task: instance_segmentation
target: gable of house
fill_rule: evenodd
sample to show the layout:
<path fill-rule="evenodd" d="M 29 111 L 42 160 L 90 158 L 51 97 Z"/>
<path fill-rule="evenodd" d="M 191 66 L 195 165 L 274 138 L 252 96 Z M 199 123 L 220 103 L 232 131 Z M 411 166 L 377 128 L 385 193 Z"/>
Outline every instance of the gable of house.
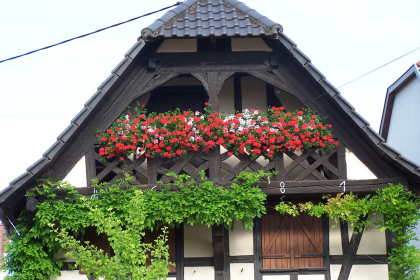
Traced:
<path fill-rule="evenodd" d="M 362 194 L 370 193 L 391 183 L 401 183 L 414 188 L 420 187 L 419 167 L 407 160 L 386 144 L 383 140 L 326 79 L 311 62 L 283 32 L 282 27 L 237 0 L 188 0 L 167 13 L 143 30 L 137 43 L 126 53 L 125 57 L 102 84 L 49 150 L 20 177 L 14 180 L 0 195 L 1 208 L 0 219 L 7 224 L 15 223 L 26 202 L 24 194 L 44 174 L 48 173 L 52 180 L 75 178 L 88 186 L 91 179 L 97 178 L 102 182 L 111 182 L 123 177 L 123 171 L 133 174 L 136 179 L 135 184 L 150 188 L 159 180 L 167 183 L 171 180 L 166 174 L 168 170 L 197 177 L 200 170 L 205 171 L 209 179 L 219 184 L 227 184 L 241 171 L 279 171 L 273 181 L 260 182 L 260 188 L 269 195 L 269 204 L 282 196 L 279 186 L 283 183 L 287 197 L 294 201 L 318 198 L 324 193 L 339 193 L 345 189 Z M 269 106 L 285 106 L 289 111 L 305 107 L 316 111 L 333 125 L 333 135 L 340 143 L 338 147 L 326 153 L 316 148 L 301 152 L 278 152 L 271 161 L 260 158 L 253 160 L 244 155 L 230 156 L 226 149 L 216 148 L 207 153 L 196 151 L 175 159 L 137 157 L 127 158 L 123 165 L 118 159 L 101 162 L 95 129 L 106 130 L 129 106 L 139 102 L 154 111 L 164 111 L 184 106 L 193 109 L 201 106 L 207 100 L 214 110 L 239 111 L 252 108 L 264 110 Z M 328 218 L 319 219 L 302 216 L 297 218 L 273 214 L 256 221 L 255 230 L 236 230 L 231 233 L 219 227 L 208 228 L 200 225 L 185 226 L 173 231 L 170 239 L 176 241 L 171 249 L 178 264 L 171 276 L 182 279 L 327 279 L 341 270 L 350 269 L 344 260 L 351 253 L 356 254 L 349 241 L 353 233 L 346 223 L 333 229 Z M 370 247 L 369 235 L 365 235 L 358 241 L 364 253 L 377 255 L 377 259 L 384 260 L 390 247 L 388 235 L 376 233 L 380 250 Z M 371 172 L 368 179 L 354 177 L 348 180 L 347 149 Z M 373 265 L 371 274 L 363 272 L 362 268 L 355 267 L 349 279 L 361 279 L 356 276 L 365 273 L 365 280 L 373 274 L 387 275 L 387 265 L 378 266 L 360 256 L 357 261 L 365 265 Z M 94 194 L 94 188 L 83 189 L 88 194 Z"/>

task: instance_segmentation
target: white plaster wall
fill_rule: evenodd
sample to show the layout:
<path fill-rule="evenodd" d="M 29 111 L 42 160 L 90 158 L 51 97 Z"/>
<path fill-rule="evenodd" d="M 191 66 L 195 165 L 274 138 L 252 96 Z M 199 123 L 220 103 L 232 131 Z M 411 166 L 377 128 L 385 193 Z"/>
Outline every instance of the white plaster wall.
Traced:
<path fill-rule="evenodd" d="M 296 97 L 280 89 L 276 88 L 275 88 L 274 92 L 283 105 L 287 111 L 293 111 L 302 109 L 303 105 Z"/>
<path fill-rule="evenodd" d="M 374 179 L 378 178 L 349 150 L 346 150 L 346 156 L 347 174 L 347 178 L 350 180 Z"/>
<path fill-rule="evenodd" d="M 61 271 L 61 276 L 55 277 L 51 277 L 51 280 L 87 280 L 87 278 L 85 274 L 81 274 L 80 275 L 79 270 L 72 270 L 68 271 Z"/>
<path fill-rule="evenodd" d="M 263 275 L 262 280 L 290 280 L 290 276 L 288 275 Z"/>
<path fill-rule="evenodd" d="M 253 255 L 253 230 L 244 228 L 241 221 L 234 221 L 234 230 L 229 232 L 229 252 L 230 256 Z"/>
<path fill-rule="evenodd" d="M 0 279 L 4 279 L 7 275 L 7 273 L 3 271 L 0 271 Z"/>
<path fill-rule="evenodd" d="M 418 139 L 420 136 L 420 131 L 412 128 L 419 128 L 420 110 L 417 108 L 420 103 L 420 82 L 418 78 L 414 77 L 397 93 L 396 93 L 390 121 L 387 142 L 390 146 L 401 152 L 403 156 L 420 165 L 420 149 L 418 149 Z"/>
<path fill-rule="evenodd" d="M 298 276 L 298 280 L 325 280 L 325 276 L 320 274 L 316 274 L 318 275 L 300 275 Z"/>
<path fill-rule="evenodd" d="M 385 231 L 381 232 L 378 228 L 373 228 L 369 230 L 364 232 L 357 252 L 358 255 L 381 254 L 387 254 L 386 248 L 386 244 Z M 381 219 L 382 215 L 378 215 L 371 218 L 371 222 L 377 221 L 380 217 Z"/>
<path fill-rule="evenodd" d="M 242 100 L 242 109 L 258 109 L 265 112 L 267 111 L 266 92 L 266 87 L 264 82 L 254 77 L 251 76 L 241 77 Z"/>
<path fill-rule="evenodd" d="M 231 77 L 227 79 L 223 85 L 219 94 L 220 112 L 229 113 L 230 113 L 234 112 L 234 79 L 235 78 Z"/>
<path fill-rule="evenodd" d="M 272 49 L 260 38 L 232 38 L 231 41 L 231 47 L 233 52 L 250 51 L 257 51 L 272 52 Z"/>
<path fill-rule="evenodd" d="M 157 51 L 159 53 L 172 53 L 193 52 L 197 52 L 197 39 L 165 39 L 159 47 Z"/>
<path fill-rule="evenodd" d="M 190 85 L 195 85 L 202 86 L 202 83 L 198 80 L 196 78 L 190 77 L 177 77 L 173 79 L 162 85 L 163 86 L 173 86 Z"/>
<path fill-rule="evenodd" d="M 214 267 L 185 267 L 184 270 L 184 279 L 187 280 L 214 280 L 214 273 L 215 275 Z"/>
<path fill-rule="evenodd" d="M 200 224 L 194 224 L 193 226 L 189 225 L 184 225 L 184 257 L 188 258 L 189 257 L 213 257 L 212 234 L 212 229 L 204 225 Z"/>
<path fill-rule="evenodd" d="M 334 264 L 330 265 L 330 270 L 331 280 L 337 280 L 341 269 L 342 265 L 332 265 Z"/>
<path fill-rule="evenodd" d="M 77 187 L 87 187 L 86 168 L 85 161 L 85 157 L 83 156 L 79 161 L 67 175 L 63 180 L 64 181 L 68 181 L 72 186 Z"/>
<path fill-rule="evenodd" d="M 342 255 L 342 244 L 341 235 L 340 224 L 336 223 L 334 219 L 330 219 L 329 222 L 329 243 L 330 241 L 329 247 L 330 251 L 330 255 Z M 336 226 L 333 228 L 334 224 Z"/>
<path fill-rule="evenodd" d="M 254 278 L 254 264 L 252 263 L 231 263 L 230 266 L 230 280 L 253 280 Z"/>
<path fill-rule="evenodd" d="M 373 280 L 371 279 L 378 280 L 387 280 L 389 279 L 388 272 L 388 265 L 384 264 L 385 265 L 353 265 L 349 276 L 349 280 Z"/>

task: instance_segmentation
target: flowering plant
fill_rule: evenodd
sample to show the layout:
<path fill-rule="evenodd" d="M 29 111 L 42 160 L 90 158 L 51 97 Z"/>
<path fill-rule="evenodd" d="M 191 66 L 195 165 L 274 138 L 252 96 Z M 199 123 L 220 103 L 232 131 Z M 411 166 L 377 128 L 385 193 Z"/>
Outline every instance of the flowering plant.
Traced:
<path fill-rule="evenodd" d="M 272 158 L 275 151 L 299 151 L 313 147 L 320 147 L 326 150 L 334 148 L 339 144 L 331 137 L 331 125 L 324 125 L 321 118 L 309 109 L 300 110 L 292 113 L 284 111 L 284 107 L 276 107 L 268 108 L 267 114 L 260 110 L 246 109 L 239 113 L 223 116 L 218 112 L 212 112 L 207 102 L 203 113 L 188 111 L 181 112 L 177 110 L 164 113 L 151 113 L 146 116 L 146 110 L 135 109 L 135 117 L 130 113 L 124 113 L 105 132 L 99 131 L 98 138 L 99 142 L 102 146 L 99 151 L 99 155 L 104 159 L 118 157 L 123 161 L 125 156 L 133 154 L 153 158 L 158 154 L 167 158 L 171 158 L 185 154 L 191 151 L 203 150 L 205 152 L 219 144 L 229 150 L 228 155 L 249 154 L 253 160 L 261 155 L 267 158 Z"/>

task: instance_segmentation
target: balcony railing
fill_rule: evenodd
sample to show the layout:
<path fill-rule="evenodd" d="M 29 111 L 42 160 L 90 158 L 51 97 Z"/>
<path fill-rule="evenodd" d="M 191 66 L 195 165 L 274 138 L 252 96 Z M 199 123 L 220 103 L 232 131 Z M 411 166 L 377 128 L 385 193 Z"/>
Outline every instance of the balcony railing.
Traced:
<path fill-rule="evenodd" d="M 95 166 L 87 166 L 91 177 L 95 177 L 101 182 L 111 182 L 124 177 L 124 173 L 128 173 L 134 176 L 135 180 L 132 184 L 153 184 L 159 181 L 166 183 L 172 182 L 172 178 L 166 175 L 169 171 L 178 174 L 188 174 L 193 179 L 200 180 L 200 171 L 204 171 L 207 178 L 217 183 L 231 182 L 241 171 L 256 172 L 260 170 L 266 171 L 277 171 L 276 180 L 281 181 L 326 180 L 346 179 L 346 172 L 345 149 L 342 144 L 332 150 L 325 152 L 318 148 L 309 149 L 302 152 L 276 152 L 271 160 L 267 160 L 262 157 L 252 160 L 248 155 L 228 156 L 228 150 L 218 147 L 211 150 L 206 153 L 199 151 L 170 159 L 159 157 L 153 159 L 139 158 L 127 158 L 123 163 L 116 159 L 105 162 L 100 161 L 97 147 L 90 154 L 93 158 L 87 161 Z"/>

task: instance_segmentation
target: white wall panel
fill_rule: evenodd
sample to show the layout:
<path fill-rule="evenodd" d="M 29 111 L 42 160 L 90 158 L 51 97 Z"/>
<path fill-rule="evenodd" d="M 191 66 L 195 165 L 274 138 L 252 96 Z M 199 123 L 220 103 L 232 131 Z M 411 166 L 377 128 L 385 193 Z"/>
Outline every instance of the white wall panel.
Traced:
<path fill-rule="evenodd" d="M 64 181 L 68 181 L 72 186 L 77 187 L 87 187 L 86 168 L 85 161 L 85 157 L 83 156 L 79 161 L 67 175 L 63 180 Z"/>
<path fill-rule="evenodd" d="M 254 77 L 251 76 L 241 77 L 242 100 L 242 109 L 258 109 L 265 112 L 267 111 L 266 89 L 265 82 L 262 81 Z"/>
<path fill-rule="evenodd" d="M 172 53 L 193 52 L 197 52 L 197 39 L 165 39 L 159 47 L 157 51 L 157 53 Z"/>
<path fill-rule="evenodd" d="M 61 271 L 61 276 L 55 277 L 51 277 L 51 280 L 86 280 L 87 278 L 85 274 L 81 274 L 80 275 L 79 270 L 72 270 L 68 271 Z"/>
<path fill-rule="evenodd" d="M 290 280 L 290 276 L 288 275 L 263 275 L 262 280 Z"/>
<path fill-rule="evenodd" d="M 184 270 L 184 280 L 214 280 L 214 273 L 215 275 L 214 267 L 185 267 Z"/>
<path fill-rule="evenodd" d="M 252 263 L 231 263 L 230 266 L 230 280 L 253 280 L 254 278 L 254 264 Z"/>
<path fill-rule="evenodd" d="M 351 151 L 350 153 L 347 149 L 346 154 L 347 176 L 348 179 L 352 180 L 373 179 L 378 179 Z"/>
<path fill-rule="evenodd" d="M 386 246 L 386 242 L 385 231 L 381 232 L 378 228 L 373 228 L 369 230 L 364 232 L 357 252 L 358 255 L 381 254 L 387 254 Z M 377 221 L 380 217 L 381 219 L 382 215 L 378 215 L 371 218 L 371 222 Z"/>
<path fill-rule="evenodd" d="M 229 252 L 231 256 L 249 255 L 253 255 L 253 230 L 244 228 L 241 221 L 234 221 L 234 230 L 229 232 Z"/>
<path fill-rule="evenodd" d="M 298 280 L 325 280 L 325 276 L 323 275 L 318 274 L 316 275 L 300 275 L 298 276 Z"/>
<path fill-rule="evenodd" d="M 384 264 L 385 265 L 353 265 L 349 276 L 349 280 L 387 280 L 389 279 L 388 272 L 388 265 Z"/>
<path fill-rule="evenodd" d="M 259 51 L 272 52 L 272 49 L 260 38 L 232 38 L 231 41 L 232 52 L 251 51 Z"/>
<path fill-rule="evenodd" d="M 204 225 L 198 224 L 194 224 L 193 226 L 189 225 L 184 225 L 184 257 L 213 257 L 212 234 L 212 229 Z"/>
<path fill-rule="evenodd" d="M 329 222 L 329 227 L 330 225 L 329 232 L 329 243 L 330 241 L 329 247 L 330 251 L 330 255 L 342 255 L 342 245 L 341 234 L 340 225 L 337 221 L 337 224 L 334 219 L 330 219 Z M 335 226 L 334 228 L 332 227 Z"/>
<path fill-rule="evenodd" d="M 228 113 L 233 113 L 234 111 L 234 78 L 230 76 L 224 83 L 218 96 L 219 100 L 220 107 L 219 111 L 221 112 Z"/>
<path fill-rule="evenodd" d="M 330 265 L 330 270 L 331 280 L 337 280 L 341 269 L 342 265 Z"/>

